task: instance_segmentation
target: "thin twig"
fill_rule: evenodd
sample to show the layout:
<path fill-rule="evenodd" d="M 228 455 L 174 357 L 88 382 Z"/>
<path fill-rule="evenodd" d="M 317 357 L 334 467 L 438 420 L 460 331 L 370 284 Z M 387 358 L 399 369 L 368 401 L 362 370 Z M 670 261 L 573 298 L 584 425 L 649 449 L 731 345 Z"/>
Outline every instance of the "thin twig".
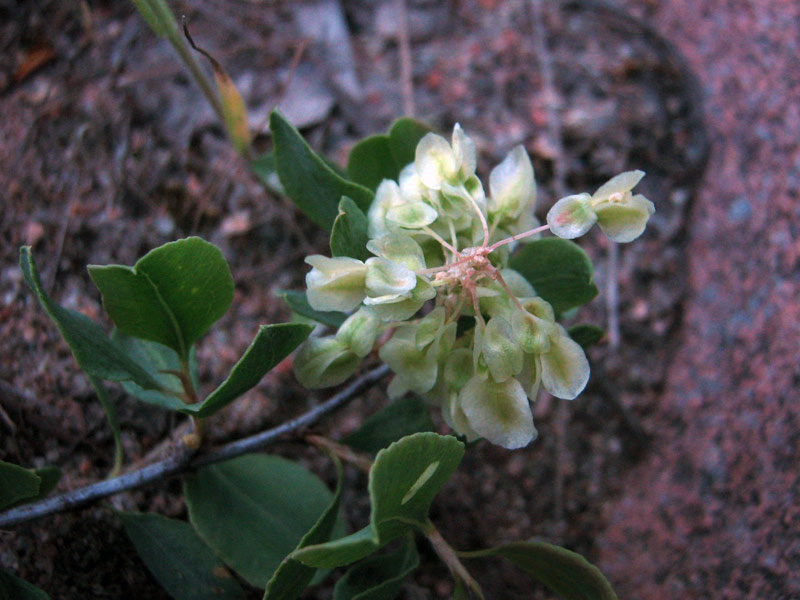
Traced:
<path fill-rule="evenodd" d="M 405 0 L 395 0 L 395 8 L 397 19 L 397 33 L 399 49 L 401 74 L 403 105 L 404 113 L 408 116 L 414 116 L 415 110 L 413 81 L 412 62 L 410 46 L 410 36 L 407 10 Z"/>
<path fill-rule="evenodd" d="M 295 418 L 258 434 L 226 444 L 202 454 L 192 456 L 185 449 L 166 459 L 118 477 L 99 482 L 34 503 L 26 505 L 0 513 L 0 529 L 88 505 L 100 499 L 126 491 L 143 487 L 182 473 L 218 462 L 234 458 L 249 452 L 259 451 L 276 441 L 280 437 L 297 431 L 312 424 L 373 385 L 387 374 L 389 369 L 385 364 L 361 377 L 323 403 Z"/>

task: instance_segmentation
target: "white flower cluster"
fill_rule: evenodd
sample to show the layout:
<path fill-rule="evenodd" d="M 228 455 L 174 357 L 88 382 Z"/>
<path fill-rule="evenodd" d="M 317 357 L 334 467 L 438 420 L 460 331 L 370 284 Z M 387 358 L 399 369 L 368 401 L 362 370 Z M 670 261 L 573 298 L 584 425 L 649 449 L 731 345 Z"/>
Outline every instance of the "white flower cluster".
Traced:
<path fill-rule="evenodd" d="M 310 388 L 335 385 L 347 379 L 378 343 L 380 356 L 396 374 L 388 390 L 393 398 L 413 390 L 441 408 L 444 418 L 454 430 L 472 440 L 481 437 L 507 448 L 525 447 L 536 435 L 529 401 L 535 400 L 540 385 L 558 398 L 573 399 L 586 387 L 590 368 L 583 350 L 556 321 L 553 309 L 519 273 L 507 267 L 509 249 L 518 239 L 531 239 L 548 228 L 561 237 L 573 238 L 584 233 L 596 222 L 615 241 L 629 241 L 640 235 L 653 209 L 650 201 L 629 192 L 644 173 L 632 171 L 613 178 L 593 195 L 583 194 L 560 199 L 548 215 L 548 224 L 540 227 L 533 214 L 537 188 L 530 159 L 522 146 L 518 146 L 490 173 L 488 198 L 476 173 L 476 149 L 472 141 L 457 124 L 451 140 L 429 133 L 418 144 L 414 162 L 403 169 L 397 181 L 383 180 L 368 214 L 369 252 L 375 256 L 363 261 L 345 257 L 310 256 L 306 260 L 313 268 L 306 278 L 309 304 L 316 310 L 353 312 L 333 336 L 309 338 L 295 356 L 295 371 L 300 381 Z"/>

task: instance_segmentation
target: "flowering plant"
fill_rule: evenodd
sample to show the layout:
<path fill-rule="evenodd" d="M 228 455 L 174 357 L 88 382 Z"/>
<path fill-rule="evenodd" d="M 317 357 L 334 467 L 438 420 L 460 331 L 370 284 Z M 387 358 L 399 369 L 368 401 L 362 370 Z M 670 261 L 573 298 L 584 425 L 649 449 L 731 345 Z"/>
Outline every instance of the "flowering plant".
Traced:
<path fill-rule="evenodd" d="M 476 146 L 457 124 L 449 142 L 413 119 L 399 119 L 386 134 L 370 137 L 353 147 L 345 172 L 320 158 L 277 110 L 269 120 L 275 150 L 253 159 L 245 103 L 218 62 L 188 39 L 212 64 L 217 91 L 195 62 L 165 0 L 133 0 L 149 25 L 174 46 L 223 122 L 232 143 L 267 188 L 288 197 L 310 220 L 331 231 L 331 256 L 308 256 L 307 293 L 286 292 L 284 297 L 296 313 L 336 329 L 332 335 L 312 335 L 312 325 L 297 322 L 262 325 L 225 380 L 204 396 L 197 375 L 195 344 L 227 310 L 235 297 L 233 279 L 222 251 L 198 237 L 177 240 L 150 251 L 133 265 L 93 265 L 88 269 L 115 329 L 109 334 L 94 320 L 58 304 L 44 288 L 30 247 L 20 250 L 20 270 L 34 297 L 61 332 L 105 410 L 115 444 L 112 478 L 47 499 L 61 475 L 55 467 L 32 469 L 0 461 L 0 528 L 8 527 L 180 474 L 189 522 L 146 512 L 115 511 L 148 570 L 176 600 L 207 598 L 241 600 L 249 587 L 264 589 L 264 600 L 294 600 L 333 568 L 348 567 L 333 588 L 334 599 L 394 599 L 402 583 L 419 565 L 416 536 L 423 535 L 453 576 L 453 599 L 484 596 L 461 560 L 501 556 L 563 598 L 613 600 L 617 597 L 601 572 L 577 553 L 539 540 L 511 542 L 478 551 L 459 552 L 450 547 L 428 516 L 433 500 L 460 464 L 466 445 L 455 437 L 435 433 L 423 405 L 399 399 L 410 391 L 439 407 L 447 424 L 468 442 L 481 438 L 509 449 L 525 446 L 536 436 L 530 405 L 542 387 L 557 398 L 573 399 L 586 387 L 590 368 L 583 349 L 599 336 L 592 326 L 563 327 L 561 318 L 596 295 L 590 258 L 571 239 L 584 234 L 595 224 L 614 242 L 628 242 L 640 236 L 654 210 L 651 201 L 631 191 L 644 174 L 634 170 L 614 177 L 592 194 L 570 195 L 555 202 L 542 226 L 533 215 L 537 196 L 533 167 L 523 147 L 518 145 L 489 175 L 488 194 L 476 173 Z M 260 452 L 272 441 L 309 425 L 382 378 L 388 368 L 380 367 L 300 416 L 260 433 L 210 448 L 203 423 L 251 389 L 297 347 L 293 365 L 299 381 L 311 389 L 344 383 L 374 350 L 394 374 L 387 393 L 396 401 L 368 418 L 356 432 L 339 441 L 316 437 L 310 440 L 328 452 L 337 477 L 334 492 L 298 462 Z M 120 423 L 104 382 L 117 382 L 129 397 L 190 417 L 193 428 L 168 458 L 124 474 Z M 349 536 L 341 514 L 343 471 L 340 458 L 368 471 L 369 524 Z M 46 592 L 0 569 L 0 597 L 47 598 Z M 557 237 L 539 238 L 548 229 Z"/>
<path fill-rule="evenodd" d="M 526 446 L 536 435 L 529 402 L 535 401 L 540 386 L 558 398 L 572 400 L 586 387 L 590 369 L 583 349 L 557 321 L 553 307 L 520 272 L 508 263 L 514 246 L 535 240 L 547 229 L 563 239 L 584 235 L 595 222 L 613 241 L 628 242 L 641 235 L 654 208 L 649 200 L 630 191 L 645 174 L 638 170 L 620 174 L 591 194 L 576 194 L 557 201 L 547 215 L 547 224 L 541 226 L 533 214 L 537 197 L 533 167 L 523 146 L 517 146 L 489 174 L 488 196 L 476 172 L 476 146 L 459 125 L 454 126 L 451 142 L 434 133 L 427 133 L 416 146 L 413 161 L 400 170 L 397 180 L 383 179 L 366 214 L 366 242 L 357 257 L 312 255 L 305 260 L 313 267 L 306 277 L 308 303 L 317 311 L 353 311 L 334 335 L 310 338 L 301 345 L 294 362 L 297 378 L 309 388 L 339 385 L 356 371 L 361 361 L 378 345 L 378 355 L 396 374 L 388 389 L 394 399 L 411 390 L 439 407 L 448 426 L 471 441 L 481 437 L 509 449 Z"/>

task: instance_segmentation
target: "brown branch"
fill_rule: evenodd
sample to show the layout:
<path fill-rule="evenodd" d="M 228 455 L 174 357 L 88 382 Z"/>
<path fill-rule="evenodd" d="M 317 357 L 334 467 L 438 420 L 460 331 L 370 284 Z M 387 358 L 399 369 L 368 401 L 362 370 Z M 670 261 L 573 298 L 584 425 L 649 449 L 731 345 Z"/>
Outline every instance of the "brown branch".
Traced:
<path fill-rule="evenodd" d="M 240 456 L 246 453 L 261 450 L 287 434 L 293 433 L 316 422 L 322 417 L 344 404 L 382 379 L 390 371 L 386 365 L 382 365 L 354 381 L 347 387 L 326 401 L 294 419 L 252 436 L 226 444 L 201 454 L 192 455 L 185 449 L 168 458 L 112 479 L 102 481 L 37 502 L 12 509 L 0 514 L 0 529 L 85 506 L 98 500 L 126 491 L 143 487 L 191 470 Z"/>

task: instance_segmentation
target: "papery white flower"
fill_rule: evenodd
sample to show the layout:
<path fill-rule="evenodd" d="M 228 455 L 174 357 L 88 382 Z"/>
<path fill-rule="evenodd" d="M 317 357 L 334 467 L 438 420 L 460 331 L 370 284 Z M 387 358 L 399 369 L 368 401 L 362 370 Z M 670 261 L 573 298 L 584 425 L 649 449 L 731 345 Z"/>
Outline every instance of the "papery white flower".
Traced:
<path fill-rule="evenodd" d="M 523 146 L 518 145 L 508 154 L 506 158 L 491 171 L 489 181 L 490 197 L 488 207 L 489 213 L 504 219 L 516 219 L 525 211 L 532 213 L 536 198 L 536 187 L 533 168 L 528 155 Z"/>
<path fill-rule="evenodd" d="M 304 260 L 314 268 L 306 275 L 307 295 L 309 303 L 315 310 L 326 311 L 350 311 L 357 307 L 365 296 L 366 265 L 362 261 L 347 257 L 340 257 L 330 258 L 320 255 L 311 255 Z"/>

